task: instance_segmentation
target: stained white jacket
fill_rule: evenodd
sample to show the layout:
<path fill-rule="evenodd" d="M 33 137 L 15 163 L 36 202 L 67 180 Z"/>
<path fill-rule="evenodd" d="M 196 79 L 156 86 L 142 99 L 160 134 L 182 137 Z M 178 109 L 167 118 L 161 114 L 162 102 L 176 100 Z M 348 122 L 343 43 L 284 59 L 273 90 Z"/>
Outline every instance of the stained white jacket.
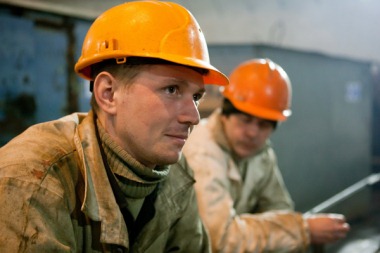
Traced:
<path fill-rule="evenodd" d="M 203 119 L 199 125 L 195 127 L 183 150 L 186 158 L 190 166 L 194 171 L 196 182 L 195 187 L 201 216 L 211 237 L 213 252 L 239 253 L 244 252 L 305 252 L 310 242 L 307 225 L 301 214 L 293 211 L 293 203 L 285 186 L 277 165 L 275 153 L 268 143 L 258 154 L 243 161 L 238 162 L 233 159 L 221 126 L 220 111 L 216 110 L 208 119 Z M 241 173 L 246 168 L 245 177 L 243 181 Z M 265 212 L 258 215 L 257 212 Z"/>

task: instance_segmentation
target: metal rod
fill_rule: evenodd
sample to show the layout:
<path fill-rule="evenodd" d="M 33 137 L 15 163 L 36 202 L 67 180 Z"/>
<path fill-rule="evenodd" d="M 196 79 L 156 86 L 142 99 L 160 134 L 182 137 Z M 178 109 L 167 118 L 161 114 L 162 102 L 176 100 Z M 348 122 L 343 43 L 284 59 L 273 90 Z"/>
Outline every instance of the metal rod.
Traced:
<path fill-rule="evenodd" d="M 322 212 L 348 198 L 362 189 L 367 186 L 370 186 L 375 184 L 379 182 L 380 180 L 380 173 L 374 173 L 367 177 L 348 187 L 342 191 L 323 202 L 306 212 L 305 215 L 313 214 Z"/>

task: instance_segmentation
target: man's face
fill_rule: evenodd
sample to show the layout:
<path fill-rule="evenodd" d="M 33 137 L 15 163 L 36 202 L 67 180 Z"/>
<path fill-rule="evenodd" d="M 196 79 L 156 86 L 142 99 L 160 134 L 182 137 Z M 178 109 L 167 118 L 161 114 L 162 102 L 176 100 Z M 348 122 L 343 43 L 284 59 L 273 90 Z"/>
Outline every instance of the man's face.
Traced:
<path fill-rule="evenodd" d="M 178 161 L 183 147 L 193 125 L 198 124 L 200 119 L 197 106 L 205 91 L 202 75 L 194 70 L 181 66 L 167 65 L 153 65 L 143 69 L 133 80 L 133 81 L 123 88 L 119 88 L 115 92 L 116 113 L 113 120 L 113 135 L 117 142 L 134 158 L 146 166 L 151 167 L 158 165 L 172 164 Z"/>
<path fill-rule="evenodd" d="M 259 150 L 263 147 L 266 141 L 270 136 L 273 131 L 273 126 L 272 122 L 264 119 L 258 118 L 241 113 L 233 114 L 228 116 L 222 115 L 222 122 L 224 129 L 225 134 L 232 150 L 240 158 L 246 158 L 255 154 Z"/>

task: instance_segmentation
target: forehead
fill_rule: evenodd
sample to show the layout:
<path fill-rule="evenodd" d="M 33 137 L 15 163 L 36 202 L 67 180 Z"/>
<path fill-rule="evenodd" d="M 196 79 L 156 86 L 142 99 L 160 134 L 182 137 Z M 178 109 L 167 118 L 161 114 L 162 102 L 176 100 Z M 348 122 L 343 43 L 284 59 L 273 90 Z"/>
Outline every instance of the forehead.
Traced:
<path fill-rule="evenodd" d="M 152 65 L 148 65 L 151 70 L 153 69 L 154 70 L 158 72 L 165 72 L 169 74 L 178 75 L 176 74 L 182 73 L 187 74 L 194 77 L 202 77 L 202 74 L 198 71 L 197 71 L 193 68 L 185 66 L 173 64 L 154 64 Z"/>
<path fill-rule="evenodd" d="M 242 112 L 240 113 L 231 114 L 237 116 L 239 118 L 243 118 L 247 120 L 255 120 L 261 122 L 270 122 L 270 120 L 259 117 L 252 115 Z"/>
<path fill-rule="evenodd" d="M 175 80 L 179 82 L 183 82 L 185 84 L 194 84 L 198 86 L 204 87 L 203 75 L 191 68 L 183 66 L 166 64 L 155 64 L 153 65 L 147 65 L 147 67 L 141 69 L 139 75 L 152 78 L 159 78 L 155 80 Z"/>

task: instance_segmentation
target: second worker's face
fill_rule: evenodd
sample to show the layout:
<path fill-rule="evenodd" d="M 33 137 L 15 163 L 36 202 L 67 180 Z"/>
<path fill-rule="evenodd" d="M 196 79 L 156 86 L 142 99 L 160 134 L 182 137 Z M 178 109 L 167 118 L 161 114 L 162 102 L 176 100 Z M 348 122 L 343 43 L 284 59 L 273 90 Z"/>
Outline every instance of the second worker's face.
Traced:
<path fill-rule="evenodd" d="M 200 118 L 197 106 L 205 91 L 202 75 L 194 70 L 182 66 L 166 65 L 152 65 L 142 70 L 132 81 L 132 82 L 122 89 L 118 89 L 115 95 L 117 102 L 117 111 L 114 120 L 114 136 L 119 144 L 134 158 L 146 166 L 153 167 L 156 165 L 163 165 L 172 164 L 178 161 L 183 147 L 192 127 L 199 123 Z"/>
<path fill-rule="evenodd" d="M 241 159 L 246 158 L 255 154 L 263 147 L 273 131 L 274 127 L 272 122 L 268 120 L 256 117 L 241 113 L 237 113 L 227 116 L 222 114 L 222 122 L 225 134 L 229 143 L 230 147 L 235 154 Z"/>

